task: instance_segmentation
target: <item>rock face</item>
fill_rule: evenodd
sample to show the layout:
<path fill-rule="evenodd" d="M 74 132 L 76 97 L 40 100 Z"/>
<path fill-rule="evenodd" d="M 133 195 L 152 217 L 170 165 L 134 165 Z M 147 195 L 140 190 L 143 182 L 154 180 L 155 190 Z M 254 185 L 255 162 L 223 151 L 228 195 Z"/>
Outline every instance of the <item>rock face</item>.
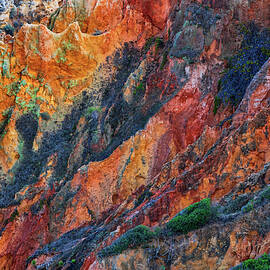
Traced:
<path fill-rule="evenodd" d="M 14 1 L 0 2 L 1 37 L 0 115 L 0 269 L 12 270 L 31 269 L 201 269 L 229 269 L 248 259 L 253 259 L 270 252 L 270 143 L 269 139 L 270 121 L 270 43 L 268 1 L 261 0 L 249 1 L 130 0 L 72 1 Z M 168 225 L 195 207 L 186 208 L 206 198 L 211 199 L 211 218 L 197 226 L 186 234 L 170 230 Z M 107 246 L 117 243 L 132 229 L 141 224 L 150 228 L 151 239 L 136 246 L 126 242 L 127 248 L 120 248 L 109 256 L 101 256 Z M 239 103 L 235 104 L 235 89 L 224 88 L 223 75 L 232 70 L 236 70 L 232 80 L 239 81 L 239 73 L 248 80 L 248 86 Z M 217 94 L 226 90 L 230 99 L 222 103 Z M 254 56 L 254 45 L 259 53 Z M 195 217 L 191 211 L 188 218 Z"/>

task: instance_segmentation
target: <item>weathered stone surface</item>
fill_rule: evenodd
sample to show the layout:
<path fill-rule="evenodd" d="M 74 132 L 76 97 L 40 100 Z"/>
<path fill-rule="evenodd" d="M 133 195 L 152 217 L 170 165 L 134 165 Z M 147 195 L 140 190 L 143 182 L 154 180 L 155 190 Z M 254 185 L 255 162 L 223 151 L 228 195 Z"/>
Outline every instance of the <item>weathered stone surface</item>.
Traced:
<path fill-rule="evenodd" d="M 187 57 L 191 59 L 192 59 L 201 54 L 202 51 L 204 46 L 204 41 L 203 30 L 199 28 L 198 30 L 196 26 L 189 26 L 191 27 L 187 27 L 182 31 L 175 36 L 174 46 L 173 47 L 171 53 L 171 55 L 179 58 Z"/>
<path fill-rule="evenodd" d="M 213 224 L 195 232 L 192 232 L 185 236 L 176 236 L 164 240 L 154 241 L 149 243 L 149 247 L 144 249 L 128 250 L 117 256 L 111 257 L 106 259 L 101 262 L 94 262 L 90 267 L 85 269 L 150 269 L 166 269 L 169 263 L 171 269 L 228 269 L 242 261 L 269 252 L 269 234 L 261 235 L 257 232 L 255 228 L 261 222 L 263 222 L 264 216 L 269 210 L 269 205 L 265 208 L 251 213 L 232 222 Z"/>
<path fill-rule="evenodd" d="M 34 1 L 32 7 L 25 2 L 5 2 L 0 8 L 2 24 L 16 25 L 13 38 L 5 29 L 2 35 L 1 51 L 0 107 L 0 269 L 58 269 L 62 263 L 65 269 L 228 269 L 249 258 L 255 258 L 269 251 L 269 219 L 265 218 L 269 212 L 269 200 L 261 195 L 270 185 L 269 164 L 270 160 L 269 135 L 270 122 L 269 89 L 270 64 L 269 59 L 252 80 L 239 106 L 221 105 L 214 115 L 213 110 L 221 73 L 229 64 L 226 58 L 237 52 L 243 39 L 240 29 L 242 24 L 255 19 L 260 28 L 269 26 L 266 1 L 177 1 L 171 0 L 145 1 Z M 163 225 L 184 208 L 209 196 L 219 211 L 217 217 L 204 227 L 185 235 L 163 236 L 144 246 L 101 260 L 97 258 L 98 252 L 134 226 L 142 224 L 155 228 Z"/>

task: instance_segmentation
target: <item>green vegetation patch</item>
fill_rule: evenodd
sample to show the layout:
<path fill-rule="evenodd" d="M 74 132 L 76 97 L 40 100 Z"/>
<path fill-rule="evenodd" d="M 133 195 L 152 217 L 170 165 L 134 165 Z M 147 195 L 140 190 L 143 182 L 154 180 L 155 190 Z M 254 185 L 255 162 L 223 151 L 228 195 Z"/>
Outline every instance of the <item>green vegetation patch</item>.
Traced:
<path fill-rule="evenodd" d="M 243 269 L 261 270 L 265 270 L 270 269 L 270 255 L 264 254 L 263 256 L 257 259 L 250 259 L 244 262 L 243 263 Z"/>
<path fill-rule="evenodd" d="M 191 205 L 183 210 L 166 224 L 166 229 L 157 227 L 154 232 L 150 230 L 150 228 L 144 225 L 140 225 L 128 231 L 113 242 L 110 246 L 106 247 L 99 252 L 98 255 L 101 258 L 121 254 L 125 250 L 132 248 L 136 248 L 149 242 L 154 238 L 158 238 L 163 236 L 165 232 L 181 233 L 185 233 L 199 228 L 206 224 L 213 217 L 213 213 L 211 205 L 211 200 L 208 198 L 201 201 Z M 142 201 L 144 200 L 145 196 L 149 196 L 150 191 L 147 191 L 142 194 Z"/>
<path fill-rule="evenodd" d="M 191 205 L 183 210 L 176 216 L 173 218 L 166 224 L 169 231 L 176 233 L 187 233 L 191 231 L 199 228 L 203 226 L 207 223 L 208 223 L 212 216 L 213 215 L 211 205 L 211 199 L 207 198 L 201 201 Z"/>
<path fill-rule="evenodd" d="M 133 94 L 136 95 L 138 93 L 144 93 L 145 92 L 145 88 L 143 84 L 143 82 L 140 82 L 138 86 L 133 90 Z"/>
<path fill-rule="evenodd" d="M 7 91 L 7 95 L 10 96 L 15 96 L 20 92 L 21 88 L 21 87 L 26 85 L 26 81 L 24 80 L 18 80 L 20 81 L 11 82 L 13 83 L 4 86 L 4 87 Z"/>
<path fill-rule="evenodd" d="M 249 259 L 245 261 L 240 265 L 236 267 L 232 268 L 235 270 L 269 270 L 270 268 L 270 255 L 265 253 L 264 255 L 259 258 L 255 259 Z"/>
<path fill-rule="evenodd" d="M 67 61 L 66 56 L 67 52 L 73 50 L 77 49 L 76 48 L 75 44 L 74 46 L 70 41 L 62 41 L 61 46 L 61 47 L 56 50 L 56 62 L 59 63 L 65 63 Z"/>
<path fill-rule="evenodd" d="M 85 114 L 86 117 L 91 117 L 92 113 L 96 111 L 100 113 L 102 112 L 102 108 L 98 106 L 91 106 L 87 108 Z"/>
<path fill-rule="evenodd" d="M 98 253 L 99 257 L 104 257 L 121 254 L 123 251 L 129 248 L 135 248 L 139 246 L 148 242 L 155 237 L 155 233 L 151 231 L 149 227 L 142 225 L 140 225 L 128 231 L 116 240 L 109 246 L 105 248 Z"/>

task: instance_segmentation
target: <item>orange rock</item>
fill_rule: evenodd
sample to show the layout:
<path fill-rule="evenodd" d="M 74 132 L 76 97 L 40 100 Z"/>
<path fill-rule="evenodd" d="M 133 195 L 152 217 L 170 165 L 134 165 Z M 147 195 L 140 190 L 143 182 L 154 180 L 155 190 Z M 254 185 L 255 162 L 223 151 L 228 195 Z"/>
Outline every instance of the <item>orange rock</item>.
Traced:
<path fill-rule="evenodd" d="M 105 258 L 101 261 L 96 259 L 90 267 L 86 267 L 82 269 L 121 269 L 126 265 L 135 265 L 142 269 L 147 269 L 151 267 L 154 269 L 166 268 L 167 263 L 170 262 L 170 268 L 174 270 L 181 269 L 193 269 L 197 270 L 208 269 L 214 270 L 221 269 L 228 269 L 238 264 L 247 259 L 261 256 L 264 252 L 269 253 L 269 234 L 261 234 L 253 228 L 252 221 L 256 224 L 263 218 L 266 211 L 260 209 L 258 213 L 254 212 L 243 217 L 227 223 L 219 224 L 211 224 L 201 229 L 191 232 L 186 235 L 175 235 L 166 239 L 159 239 L 159 241 L 153 241 L 149 243 L 149 247 L 145 249 L 141 248 L 125 250 L 122 254 Z"/>
<path fill-rule="evenodd" d="M 72 181 L 71 186 L 74 191 L 80 187 L 80 190 L 73 199 L 71 206 L 66 211 L 65 218 L 64 231 L 67 231 L 92 220 L 87 211 L 90 210 L 95 216 L 95 218 L 100 218 L 103 212 L 111 207 L 119 204 L 128 198 L 137 190 L 142 186 L 146 186 L 153 183 L 153 179 L 160 171 L 163 165 L 174 157 L 176 153 L 182 151 L 199 137 L 208 119 L 207 115 L 212 105 L 212 96 L 206 97 L 202 103 L 199 103 L 200 95 L 200 91 L 192 86 L 196 84 L 200 77 L 199 74 L 205 70 L 204 66 L 199 66 L 192 71 L 190 82 L 170 101 L 165 105 L 159 113 L 150 120 L 145 130 L 139 132 L 112 153 L 110 157 L 103 161 L 90 163 L 87 167 L 81 168 Z"/>
<path fill-rule="evenodd" d="M 62 179 L 51 188 L 49 184 L 58 157 L 55 153 L 49 157 L 43 173 L 36 184 L 30 185 L 16 193 L 15 199 L 24 198 L 16 207 L 20 215 L 5 225 L 15 209 L 15 206 L 0 210 L 0 220 L 3 230 L 0 240 L 0 269 L 22 269 L 28 256 L 37 249 L 72 229 L 98 222 L 110 228 L 109 235 L 86 259 L 82 269 L 120 269 L 134 263 L 134 268 L 147 267 L 148 259 L 142 249 L 130 250 L 112 259 L 108 258 L 102 262 L 96 261 L 96 252 L 134 226 L 140 224 L 152 226 L 163 224 L 184 208 L 206 197 L 211 197 L 214 202 L 219 201 L 234 189 L 238 189 L 237 194 L 260 190 L 260 182 L 247 181 L 249 176 L 261 170 L 270 159 L 269 141 L 266 135 L 270 127 L 269 100 L 269 61 L 255 77 L 246 94 L 239 109 L 234 112 L 232 123 L 217 124 L 232 113 L 229 107 L 213 116 L 214 89 L 205 89 L 204 80 L 218 80 L 211 68 L 216 65 L 218 73 L 222 63 L 217 60 L 223 52 L 224 40 L 215 38 L 204 50 L 201 56 L 202 62 L 184 66 L 184 59 L 169 59 L 164 69 L 159 68 L 148 71 L 148 62 L 155 62 L 162 52 L 153 53 L 153 47 L 137 69 L 129 77 L 123 89 L 124 100 L 130 104 L 134 101 L 133 89 L 139 80 L 147 79 L 144 101 L 148 101 L 160 88 L 160 101 L 166 103 L 148 122 L 145 128 L 124 142 L 105 160 L 90 163 L 80 168 L 71 181 Z M 52 32 L 44 24 L 25 24 L 14 38 L 5 35 L 6 44 L 1 44 L 1 50 L 10 53 L 2 57 L 1 64 L 0 112 L 14 106 L 14 111 L 1 142 L 0 157 L 1 171 L 12 176 L 9 171 L 20 157 L 18 146 L 19 139 L 15 126 L 16 119 L 25 111 L 18 101 L 22 100 L 28 104 L 33 98 L 29 93 L 30 86 L 38 88 L 40 112 L 60 113 L 73 103 L 73 98 L 89 86 L 89 91 L 96 90 L 91 84 L 94 77 L 102 83 L 103 74 L 97 74 L 101 65 L 127 42 L 134 42 L 135 47 L 142 49 L 146 39 L 157 34 L 168 36 L 169 16 L 180 16 L 170 13 L 177 1 L 172 0 L 144 1 L 131 0 L 121 1 L 77 1 L 78 6 L 66 0 L 57 14 Z M 269 234 L 263 237 L 255 230 L 247 226 L 247 233 L 243 229 L 243 222 L 234 228 L 226 227 L 219 232 L 230 238 L 230 246 L 224 257 L 211 256 L 205 251 L 222 244 L 216 236 L 206 237 L 208 228 L 204 228 L 204 238 L 197 231 L 178 238 L 186 249 L 189 256 L 201 247 L 203 253 L 188 265 L 194 269 L 215 268 L 220 263 L 220 269 L 226 269 L 248 258 L 253 258 L 269 250 Z M 241 22 L 253 18 L 267 25 L 265 1 L 258 0 L 246 5 L 213 0 L 200 2 L 216 9 L 223 8 L 229 3 L 232 7 L 226 19 L 228 24 L 238 11 Z M 69 170 L 81 156 L 80 147 L 84 139 L 80 138 L 68 161 Z M 16 96 L 11 96 L 6 92 L 7 85 L 24 80 Z M 90 148 L 96 153 L 106 147 L 106 138 L 100 136 Z M 74 192 L 74 196 L 61 205 L 64 195 L 55 196 L 56 190 L 64 188 Z M 38 150 L 44 131 L 40 128 L 35 139 L 33 149 Z M 180 258 L 172 265 L 172 269 L 186 269 Z M 174 71 L 183 64 L 183 78 L 177 78 Z M 36 260 L 42 264 L 52 256 L 43 255 Z M 82 116 L 77 126 L 77 131 L 87 123 Z M 42 203 L 51 197 L 51 209 Z M 164 257 L 160 256 L 156 266 L 161 267 Z M 256 18 L 255 8 L 260 8 L 261 17 Z M 269 172 L 261 180 L 269 184 Z M 8 67 L 11 76 L 4 76 L 4 68 Z M 147 103 L 143 109 L 146 114 L 151 106 Z M 41 209 L 34 215 L 33 208 L 38 205 Z M 164 253 L 173 249 L 165 244 Z M 185 81 L 185 76 L 189 79 L 182 87 L 178 86 Z M 121 224 L 112 223 L 119 218 Z M 6 119 L 0 114 L 0 122 Z M 117 67 L 112 67 L 112 76 Z M 220 231 L 217 225 L 216 234 Z M 183 6 L 192 1 L 186 1 Z M 145 191 L 147 196 L 142 198 Z M 142 201 L 139 206 L 139 197 Z"/>

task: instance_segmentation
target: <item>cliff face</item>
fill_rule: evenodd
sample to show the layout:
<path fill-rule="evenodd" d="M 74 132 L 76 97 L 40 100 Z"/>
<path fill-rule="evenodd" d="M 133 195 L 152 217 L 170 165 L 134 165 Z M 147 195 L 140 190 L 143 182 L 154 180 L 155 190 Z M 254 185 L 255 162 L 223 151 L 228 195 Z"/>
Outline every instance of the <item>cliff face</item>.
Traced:
<path fill-rule="evenodd" d="M 269 99 L 270 95 L 270 63 L 269 2 L 264 0 L 246 1 L 133 0 L 69 1 L 6 1 L 1 1 L 0 12 L 1 27 L 0 130 L 0 269 L 222 269 L 229 269 L 248 259 L 253 259 L 270 252 L 270 143 L 269 139 L 270 119 Z M 134 233 L 132 228 L 144 228 L 144 235 L 137 245 L 127 238 Z M 212 199 L 208 216 L 194 204 L 206 198 Z M 173 230 L 170 224 L 175 224 L 179 217 L 189 221 L 190 231 L 181 231 L 185 223 Z"/>

